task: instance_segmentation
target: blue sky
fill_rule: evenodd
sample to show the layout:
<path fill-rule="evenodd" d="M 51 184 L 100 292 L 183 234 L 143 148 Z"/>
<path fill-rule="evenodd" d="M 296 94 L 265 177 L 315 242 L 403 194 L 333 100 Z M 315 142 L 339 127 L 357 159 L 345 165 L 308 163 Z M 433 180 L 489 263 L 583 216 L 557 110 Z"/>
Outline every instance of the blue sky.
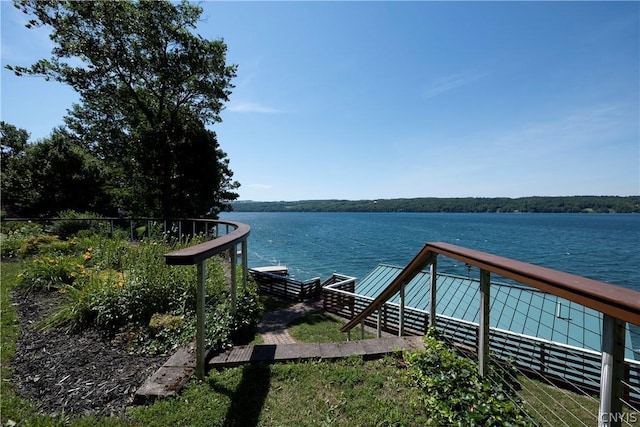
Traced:
<path fill-rule="evenodd" d="M 206 38 L 223 38 L 228 46 L 228 62 L 239 65 L 234 91 L 219 124 L 213 126 L 223 150 L 227 151 L 242 200 L 364 199 L 424 197 L 506 197 L 572 195 L 640 195 L 640 2 L 202 2 L 204 20 L 196 31 Z M 49 135 L 78 97 L 66 86 L 32 77 L 18 78 L 2 68 L 1 119 L 29 131 L 34 140 Z M 8 2 L 1 1 L 2 64 L 26 65 L 49 55 L 52 46 L 45 31 L 24 29 L 25 17 Z"/>

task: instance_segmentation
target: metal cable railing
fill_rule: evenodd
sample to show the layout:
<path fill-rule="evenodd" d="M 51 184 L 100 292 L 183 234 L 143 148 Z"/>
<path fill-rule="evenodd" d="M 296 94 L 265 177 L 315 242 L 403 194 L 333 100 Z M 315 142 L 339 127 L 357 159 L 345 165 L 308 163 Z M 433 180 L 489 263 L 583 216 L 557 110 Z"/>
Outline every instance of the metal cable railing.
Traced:
<path fill-rule="evenodd" d="M 490 359 L 499 366 L 508 361 L 523 376 L 538 380 L 527 380 L 527 386 L 537 388 L 552 386 L 577 391 L 581 398 L 565 397 L 576 400 L 572 405 L 579 413 L 560 415 L 550 407 L 545 408 L 544 390 L 531 394 L 543 403 L 529 405 L 533 412 L 544 412 L 543 416 L 563 418 L 549 425 L 581 425 L 586 421 L 590 426 L 596 419 L 600 425 L 622 425 L 639 421 L 640 384 L 640 363 L 636 360 L 628 329 L 640 325 L 640 292 L 553 270 L 444 243 L 428 243 L 418 255 L 374 298 L 363 299 L 355 290 L 347 293 L 342 289 L 342 299 L 351 298 L 352 308 L 335 310 L 344 315 L 349 311 L 355 312 L 343 329 L 346 333 L 357 325 L 381 326 L 392 317 L 397 333 L 425 331 L 428 326 L 435 326 L 452 345 L 472 351 L 477 358 L 480 372 L 487 373 Z M 480 269 L 480 278 L 475 280 L 470 294 L 475 296 L 475 302 L 461 298 L 452 302 L 451 312 L 476 314 L 470 321 L 441 315 L 437 304 L 441 297 L 438 285 L 444 275 L 437 275 L 437 255 L 449 257 Z M 407 288 L 428 265 L 431 277 L 421 283 L 428 288 L 425 308 L 406 307 Z M 509 288 L 499 288 L 492 292 L 490 273 L 525 285 L 532 291 L 514 301 L 508 297 Z M 503 323 L 502 314 L 508 323 L 499 327 L 490 326 L 490 322 Z M 591 342 L 584 349 L 576 345 L 580 342 Z M 400 302 L 389 302 L 399 295 Z M 575 338 L 576 330 L 583 338 Z M 539 319 L 530 327 L 533 318 Z M 389 316 L 389 310 L 396 312 Z M 596 336 L 598 343 L 593 345 Z"/>

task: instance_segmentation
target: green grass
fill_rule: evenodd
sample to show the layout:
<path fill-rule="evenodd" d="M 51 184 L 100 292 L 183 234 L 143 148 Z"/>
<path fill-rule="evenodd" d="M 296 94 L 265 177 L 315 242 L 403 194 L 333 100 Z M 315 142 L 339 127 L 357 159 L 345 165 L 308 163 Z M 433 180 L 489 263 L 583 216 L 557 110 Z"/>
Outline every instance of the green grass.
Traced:
<path fill-rule="evenodd" d="M 270 365 L 258 364 L 229 369 L 221 372 L 211 372 L 205 382 L 191 382 L 177 399 L 157 403 L 151 407 L 132 411 L 132 419 L 149 425 L 238 426 L 356 426 L 393 425 L 422 425 L 424 414 L 410 402 L 417 396 L 417 391 L 409 387 L 403 377 L 403 371 L 397 368 L 396 359 L 390 357 L 385 359 L 371 362 L 363 362 L 361 358 L 350 358 L 336 363 L 322 362 L 294 363 Z M 199 410 L 195 411 L 185 411 L 180 409 L 188 403 Z"/>
<path fill-rule="evenodd" d="M 519 376 L 519 381 L 522 387 L 518 394 L 526 402 L 525 407 L 530 414 L 541 424 L 548 423 L 552 425 L 582 426 L 586 423 L 588 425 L 597 425 L 599 404 L 597 398 L 579 394 L 564 389 L 553 387 L 530 378 Z M 566 411 L 556 410 L 559 408 L 566 408 Z"/>
<path fill-rule="evenodd" d="M 323 312 L 318 312 L 309 314 L 294 320 L 291 324 L 288 330 L 289 334 L 297 341 L 304 342 L 322 342 L 320 343 L 346 341 L 348 335 L 339 330 L 344 325 L 344 321 L 340 318 L 329 313 Z M 365 338 L 375 338 L 375 334 L 365 331 Z M 360 335 L 359 329 L 357 335 L 358 339 Z M 356 335 L 353 331 L 351 335 Z"/>

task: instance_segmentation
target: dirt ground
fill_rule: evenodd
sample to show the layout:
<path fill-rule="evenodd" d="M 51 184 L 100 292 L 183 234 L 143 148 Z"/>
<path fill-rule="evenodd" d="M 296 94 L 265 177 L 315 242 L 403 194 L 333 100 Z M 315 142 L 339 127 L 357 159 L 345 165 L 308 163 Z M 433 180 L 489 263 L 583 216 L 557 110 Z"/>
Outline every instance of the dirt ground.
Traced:
<path fill-rule="evenodd" d="M 91 329 L 76 333 L 67 333 L 57 330 L 43 331 L 34 326 L 56 305 L 56 294 L 44 291 L 22 292 L 15 293 L 12 300 L 20 319 L 20 332 L 15 357 L 11 364 L 13 369 L 13 383 L 17 394 L 30 400 L 46 413 L 64 413 L 70 415 L 98 414 L 105 416 L 120 415 L 132 402 L 136 389 L 163 364 L 167 357 L 142 357 L 128 354 L 124 348 L 115 345 L 99 331 Z"/>

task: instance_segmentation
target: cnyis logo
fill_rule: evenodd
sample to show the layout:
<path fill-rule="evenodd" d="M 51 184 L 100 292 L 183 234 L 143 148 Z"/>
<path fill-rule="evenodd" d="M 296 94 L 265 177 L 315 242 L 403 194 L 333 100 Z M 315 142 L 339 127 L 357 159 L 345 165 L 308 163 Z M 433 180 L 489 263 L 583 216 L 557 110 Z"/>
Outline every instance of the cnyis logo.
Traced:
<path fill-rule="evenodd" d="M 606 426 L 610 423 L 622 423 L 622 422 L 626 423 L 633 424 L 637 423 L 640 419 L 639 413 L 635 412 L 625 412 L 627 413 L 620 412 L 615 413 L 605 413 L 601 414 L 600 419 L 601 423 L 605 423 Z"/>

